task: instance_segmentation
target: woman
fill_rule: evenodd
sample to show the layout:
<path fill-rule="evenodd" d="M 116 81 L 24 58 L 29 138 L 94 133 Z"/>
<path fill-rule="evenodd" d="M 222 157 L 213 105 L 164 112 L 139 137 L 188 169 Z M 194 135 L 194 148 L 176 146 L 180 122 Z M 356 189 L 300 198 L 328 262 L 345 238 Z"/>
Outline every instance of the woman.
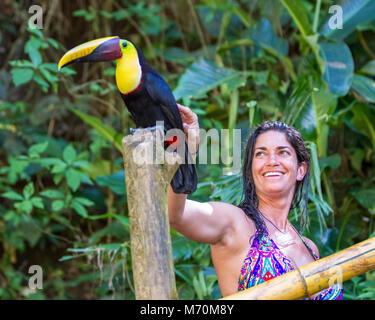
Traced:
<path fill-rule="evenodd" d="M 226 296 L 253 286 L 314 261 L 318 258 L 318 249 L 312 241 L 300 235 L 287 219 L 290 209 L 297 206 L 303 197 L 303 189 L 305 189 L 305 207 L 302 216 L 302 224 L 306 221 L 307 189 L 310 158 L 300 134 L 295 129 L 280 122 L 265 122 L 254 131 L 248 142 L 245 154 L 243 171 L 244 191 L 244 199 L 238 207 L 230 204 L 219 202 L 202 203 L 186 199 L 188 195 L 176 194 L 169 187 L 168 198 L 168 206 L 170 225 L 189 239 L 210 244 L 212 258 L 222 295 Z M 186 135 L 194 135 L 197 142 L 195 148 L 191 153 L 195 156 L 199 140 L 197 134 L 198 126 L 198 118 L 189 108 L 178 105 Z M 309 297 L 313 299 L 342 299 L 342 291 L 338 285 Z"/>

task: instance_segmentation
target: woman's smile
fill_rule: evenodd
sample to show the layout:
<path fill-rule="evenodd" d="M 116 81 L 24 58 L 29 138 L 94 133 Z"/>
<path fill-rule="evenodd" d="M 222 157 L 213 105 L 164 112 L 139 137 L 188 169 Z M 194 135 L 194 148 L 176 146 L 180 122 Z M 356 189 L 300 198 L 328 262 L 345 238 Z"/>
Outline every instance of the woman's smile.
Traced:
<path fill-rule="evenodd" d="M 279 171 L 268 171 L 270 172 L 266 172 L 266 173 L 262 175 L 266 178 L 278 178 L 284 175 L 284 173 Z"/>

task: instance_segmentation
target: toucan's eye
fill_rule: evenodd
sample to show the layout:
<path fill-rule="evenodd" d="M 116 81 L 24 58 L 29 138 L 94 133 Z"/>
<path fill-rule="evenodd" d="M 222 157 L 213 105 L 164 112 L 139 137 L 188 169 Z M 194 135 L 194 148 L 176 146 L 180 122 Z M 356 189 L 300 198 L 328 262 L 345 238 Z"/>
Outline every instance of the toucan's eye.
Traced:
<path fill-rule="evenodd" d="M 124 48 L 127 46 L 127 42 L 123 42 L 122 45 L 123 49 Z"/>

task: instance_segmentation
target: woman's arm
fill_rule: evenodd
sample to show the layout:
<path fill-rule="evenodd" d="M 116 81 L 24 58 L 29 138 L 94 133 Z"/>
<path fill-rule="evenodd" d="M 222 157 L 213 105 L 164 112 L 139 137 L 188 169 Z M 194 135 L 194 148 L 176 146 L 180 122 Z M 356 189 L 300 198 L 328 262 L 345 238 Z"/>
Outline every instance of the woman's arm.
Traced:
<path fill-rule="evenodd" d="M 170 186 L 168 193 L 168 209 L 170 225 L 189 239 L 200 242 L 214 244 L 219 242 L 225 240 L 227 234 L 231 231 L 234 220 L 234 216 L 233 211 L 240 210 L 233 205 L 217 202 L 212 202 L 202 203 L 188 199 L 186 194 L 175 194 Z M 194 158 L 198 149 L 199 139 L 199 125 L 197 115 L 188 108 L 180 105 L 178 105 L 184 127 L 185 134 L 189 142 L 189 150 Z"/>
<path fill-rule="evenodd" d="M 192 240 L 204 243 L 215 244 L 219 242 L 224 242 L 233 229 L 234 215 L 235 217 L 234 211 L 240 210 L 236 207 L 229 204 L 218 202 L 209 202 L 203 203 L 186 199 L 188 195 L 179 194 L 175 194 L 170 186 L 169 188 L 168 195 L 168 207 L 170 226 L 188 238 Z"/>

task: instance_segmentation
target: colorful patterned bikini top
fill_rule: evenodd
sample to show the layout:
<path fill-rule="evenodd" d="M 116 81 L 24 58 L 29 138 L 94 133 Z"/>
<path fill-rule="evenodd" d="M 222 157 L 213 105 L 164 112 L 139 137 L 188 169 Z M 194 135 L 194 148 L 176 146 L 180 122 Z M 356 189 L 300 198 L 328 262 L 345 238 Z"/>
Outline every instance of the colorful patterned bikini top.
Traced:
<path fill-rule="evenodd" d="M 291 262 L 282 252 L 266 231 L 261 237 L 257 231 L 256 232 L 248 253 L 244 261 L 238 283 L 238 291 L 241 291 L 257 285 L 293 270 L 295 270 Z M 312 300 L 342 300 L 342 290 L 338 284 L 324 290 Z M 293 226 L 292 227 L 299 236 L 315 260 L 319 259 L 317 256 L 303 238 L 299 234 Z"/>

